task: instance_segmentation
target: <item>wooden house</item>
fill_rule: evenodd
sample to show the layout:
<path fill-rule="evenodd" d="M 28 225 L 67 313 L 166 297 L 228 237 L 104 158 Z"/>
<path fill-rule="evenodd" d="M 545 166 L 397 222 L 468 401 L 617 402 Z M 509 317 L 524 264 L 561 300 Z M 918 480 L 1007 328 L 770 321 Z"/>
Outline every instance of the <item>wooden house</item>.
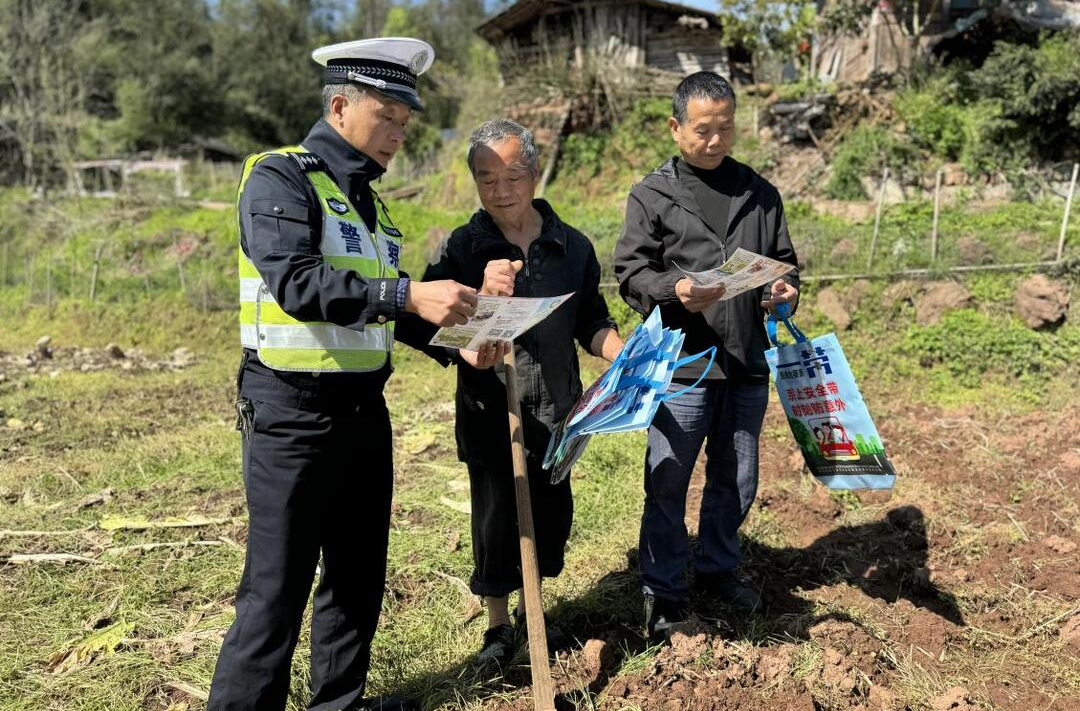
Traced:
<path fill-rule="evenodd" d="M 748 54 L 724 48 L 721 27 L 715 13 L 660 0 L 521 0 L 478 27 L 479 34 L 497 49 L 502 75 L 509 81 L 539 69 L 583 69 L 591 62 L 600 64 L 605 72 L 634 74 L 634 70 L 655 70 L 681 76 L 701 70 L 715 71 L 726 77 L 736 74 L 743 78 L 749 73 Z"/>

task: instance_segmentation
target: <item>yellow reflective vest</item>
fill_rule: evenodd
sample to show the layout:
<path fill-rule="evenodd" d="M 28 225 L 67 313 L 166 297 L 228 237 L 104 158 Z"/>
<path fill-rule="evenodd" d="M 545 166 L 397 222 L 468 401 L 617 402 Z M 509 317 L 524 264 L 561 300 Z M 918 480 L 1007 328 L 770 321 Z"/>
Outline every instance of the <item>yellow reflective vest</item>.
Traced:
<path fill-rule="evenodd" d="M 287 314 L 277 303 L 252 262 L 238 245 L 239 261 L 240 331 L 242 347 L 257 350 L 260 362 L 275 370 L 307 372 L 366 372 L 381 369 L 388 360 L 393 343 L 393 322 L 369 323 L 361 332 L 327 322 L 300 321 Z M 384 205 L 373 192 L 378 215 L 376 232 L 372 234 L 349 199 L 324 170 L 306 170 L 306 174 L 317 194 L 322 211 L 322 235 L 318 248 L 325 263 L 334 269 L 351 269 L 364 278 L 396 278 L 402 237 L 389 218 Z M 267 156 L 306 152 L 302 146 L 291 146 L 250 156 L 244 163 L 238 194 L 238 200 L 254 167 Z"/>

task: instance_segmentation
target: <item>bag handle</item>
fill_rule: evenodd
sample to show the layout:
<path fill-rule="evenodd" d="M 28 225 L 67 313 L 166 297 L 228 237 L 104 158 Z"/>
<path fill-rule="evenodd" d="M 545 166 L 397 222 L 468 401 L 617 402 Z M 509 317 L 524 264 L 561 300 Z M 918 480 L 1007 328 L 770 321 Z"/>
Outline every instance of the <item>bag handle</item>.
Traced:
<path fill-rule="evenodd" d="M 695 382 L 688 386 L 672 393 L 665 393 L 659 396 L 658 401 L 663 402 L 679 396 L 688 390 L 698 386 L 708 373 L 714 362 L 717 350 L 717 346 L 713 346 L 697 354 L 691 355 L 676 361 L 672 367 L 672 372 L 699 359 L 707 355 L 709 359 L 709 363 Z"/>
<path fill-rule="evenodd" d="M 617 390 L 622 390 L 631 387 L 641 387 L 655 389 L 662 387 L 664 383 L 660 381 L 650 380 L 640 376 L 631 376 L 619 380 Z"/>
<path fill-rule="evenodd" d="M 770 341 L 775 348 L 781 345 L 778 340 L 777 325 L 778 320 L 782 321 L 788 331 L 797 343 L 803 343 L 809 341 L 803 332 L 791 321 L 791 309 L 790 304 L 785 301 L 776 305 L 773 310 L 769 314 L 766 325 L 767 333 Z"/>

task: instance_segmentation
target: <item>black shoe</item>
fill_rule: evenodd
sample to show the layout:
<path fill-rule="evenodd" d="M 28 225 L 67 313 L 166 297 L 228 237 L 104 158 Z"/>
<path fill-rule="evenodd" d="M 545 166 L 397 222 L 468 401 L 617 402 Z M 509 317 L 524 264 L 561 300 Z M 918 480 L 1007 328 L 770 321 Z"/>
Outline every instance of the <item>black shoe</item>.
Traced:
<path fill-rule="evenodd" d="M 738 612 L 751 613 L 761 605 L 761 596 L 759 592 L 738 578 L 733 571 L 724 571 L 717 573 L 696 573 L 695 578 L 695 587 L 701 594 Z"/>
<path fill-rule="evenodd" d="M 565 648 L 569 645 L 572 640 L 570 634 L 559 624 L 546 614 L 544 614 L 545 629 L 547 645 L 549 652 Z M 513 616 L 515 627 L 524 639 L 528 639 L 528 629 L 526 615 L 515 609 Z"/>
<path fill-rule="evenodd" d="M 348 708 L 348 711 L 420 711 L 420 705 L 413 700 L 400 697 L 376 697 L 369 699 L 364 699 Z"/>
<path fill-rule="evenodd" d="M 482 648 L 477 656 L 477 663 L 482 667 L 496 666 L 503 669 L 513 658 L 515 651 L 515 633 L 513 627 L 507 624 L 502 624 L 485 630 Z"/>
<path fill-rule="evenodd" d="M 644 603 L 646 626 L 646 636 L 650 643 L 664 642 L 671 627 L 686 620 L 685 604 L 646 593 L 644 597 Z"/>

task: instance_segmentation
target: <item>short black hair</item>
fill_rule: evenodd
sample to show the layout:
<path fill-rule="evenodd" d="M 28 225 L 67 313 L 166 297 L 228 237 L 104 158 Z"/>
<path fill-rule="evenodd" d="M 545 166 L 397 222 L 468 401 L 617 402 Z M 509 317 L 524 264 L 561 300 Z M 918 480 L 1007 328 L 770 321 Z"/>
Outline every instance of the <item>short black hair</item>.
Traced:
<path fill-rule="evenodd" d="M 677 86 L 672 97 L 672 116 L 681 124 L 687 120 L 687 104 L 693 98 L 705 99 L 714 101 L 729 100 L 734 104 L 736 99 L 734 90 L 729 82 L 725 78 L 714 72 L 708 71 L 700 71 L 685 77 Z"/>

